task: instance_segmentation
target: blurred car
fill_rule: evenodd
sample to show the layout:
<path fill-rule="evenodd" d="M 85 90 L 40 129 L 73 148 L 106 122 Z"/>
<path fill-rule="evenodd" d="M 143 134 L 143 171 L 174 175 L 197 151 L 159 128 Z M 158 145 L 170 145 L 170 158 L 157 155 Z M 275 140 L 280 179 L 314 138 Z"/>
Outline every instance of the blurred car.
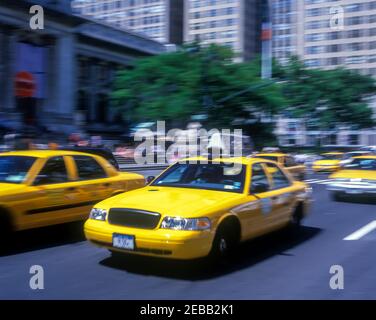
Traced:
<path fill-rule="evenodd" d="M 327 186 L 327 190 L 331 191 L 331 195 L 334 200 L 339 200 L 345 197 L 350 198 L 356 197 L 367 198 L 371 200 L 376 200 L 376 156 L 368 155 L 370 156 L 361 156 L 353 158 L 351 163 L 346 164 L 341 170 L 333 174 L 329 177 L 331 180 Z"/>
<path fill-rule="evenodd" d="M 86 238 L 94 244 L 108 249 L 114 254 L 128 253 L 142 255 L 181 259 L 190 259 L 207 256 L 219 258 L 227 256 L 238 243 L 270 232 L 286 226 L 299 226 L 302 219 L 307 214 L 310 202 L 311 188 L 302 182 L 294 181 L 289 173 L 276 163 L 260 158 L 221 158 L 211 161 L 203 157 L 197 157 L 178 162 L 171 166 L 144 188 L 113 197 L 95 205 L 84 227 Z"/>
<path fill-rule="evenodd" d="M 82 152 L 100 156 L 107 160 L 116 170 L 120 171 L 120 168 L 118 163 L 113 153 L 109 149 L 105 148 L 94 147 L 76 146 L 70 147 L 72 146 L 68 146 L 64 147 L 60 147 L 59 150 L 72 151 Z"/>
<path fill-rule="evenodd" d="M 259 153 L 254 156 L 255 157 L 261 158 L 277 162 L 280 165 L 284 166 L 285 168 L 295 179 L 304 181 L 305 177 L 306 167 L 304 164 L 300 164 L 295 161 L 294 157 L 288 154 L 282 153 Z"/>
<path fill-rule="evenodd" d="M 344 153 L 342 152 L 328 152 L 320 155 L 321 159 L 314 161 L 312 165 L 312 170 L 315 172 L 332 172 L 336 171 L 340 169 L 341 162 L 343 159 Z"/>
<path fill-rule="evenodd" d="M 14 231 L 34 228 L 84 219 L 88 217 L 91 207 L 96 203 L 111 196 L 130 190 L 143 187 L 145 183 L 144 177 L 140 175 L 131 173 L 120 173 L 102 157 L 79 152 L 50 150 L 29 150 L 23 151 L 6 152 L 0 155 L 0 235 Z"/>
<path fill-rule="evenodd" d="M 370 155 L 372 153 L 369 151 L 363 150 L 360 150 L 356 151 L 346 152 L 343 156 L 342 161 L 341 159 L 340 165 L 343 166 L 347 164 L 351 163 L 354 157 L 366 155 Z"/>
<path fill-rule="evenodd" d="M 359 150 L 367 151 L 375 155 L 376 155 L 376 146 L 365 146 L 363 147 Z"/>

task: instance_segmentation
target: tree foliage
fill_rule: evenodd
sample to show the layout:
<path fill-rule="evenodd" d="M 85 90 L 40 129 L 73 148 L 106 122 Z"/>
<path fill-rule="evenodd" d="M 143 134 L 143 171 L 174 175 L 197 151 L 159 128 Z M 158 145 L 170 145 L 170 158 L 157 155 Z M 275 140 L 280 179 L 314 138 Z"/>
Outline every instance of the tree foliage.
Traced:
<path fill-rule="evenodd" d="M 315 69 L 307 68 L 297 57 L 293 57 L 286 66 L 275 64 L 274 69 L 274 77 L 281 82 L 283 92 L 284 96 L 287 100 L 288 110 L 291 115 L 302 118 L 311 119 L 318 122 L 321 128 L 331 129 L 337 124 L 353 125 L 362 128 L 370 127 L 374 125 L 372 118 L 372 110 L 369 106 L 368 98 L 376 93 L 376 87 L 374 79 L 368 76 L 362 75 L 355 71 L 343 68 L 338 68 L 329 70 Z"/>
<path fill-rule="evenodd" d="M 250 119 L 249 110 L 261 111 L 274 113 L 282 106 L 284 101 L 278 85 L 272 84 L 263 89 L 246 92 L 242 95 L 236 96 L 221 103 L 228 96 L 253 86 L 260 86 L 263 82 L 259 75 L 260 71 L 257 62 L 247 63 L 233 63 L 234 54 L 228 47 L 214 45 L 207 47 L 201 47 L 196 44 L 190 46 L 186 46 L 177 52 L 163 54 L 138 60 L 132 70 L 126 70 L 119 72 L 115 82 L 115 89 L 113 96 L 117 107 L 121 108 L 125 113 L 131 111 L 133 121 L 158 120 L 180 120 L 188 122 L 191 115 L 200 114 L 208 115 L 210 125 L 224 125 L 229 126 L 235 118 Z"/>

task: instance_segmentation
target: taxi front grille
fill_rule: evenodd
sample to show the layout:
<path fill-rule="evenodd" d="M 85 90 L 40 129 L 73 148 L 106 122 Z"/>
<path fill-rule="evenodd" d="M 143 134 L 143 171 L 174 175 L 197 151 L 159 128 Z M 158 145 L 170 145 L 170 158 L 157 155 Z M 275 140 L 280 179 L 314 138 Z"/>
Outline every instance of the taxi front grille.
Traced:
<path fill-rule="evenodd" d="M 157 227 L 160 220 L 160 214 L 155 212 L 144 211 L 124 208 L 112 208 L 109 210 L 108 221 L 110 224 L 134 228 L 145 229 L 153 229 Z"/>

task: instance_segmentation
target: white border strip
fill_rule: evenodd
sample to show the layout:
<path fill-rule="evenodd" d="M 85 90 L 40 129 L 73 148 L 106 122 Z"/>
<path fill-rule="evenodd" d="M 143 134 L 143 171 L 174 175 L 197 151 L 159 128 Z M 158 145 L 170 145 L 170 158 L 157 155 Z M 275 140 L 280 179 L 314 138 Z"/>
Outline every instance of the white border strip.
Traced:
<path fill-rule="evenodd" d="M 343 239 L 344 240 L 358 240 L 367 234 L 371 232 L 375 229 L 376 229 L 376 220 L 375 220 L 371 222 L 353 233 Z"/>

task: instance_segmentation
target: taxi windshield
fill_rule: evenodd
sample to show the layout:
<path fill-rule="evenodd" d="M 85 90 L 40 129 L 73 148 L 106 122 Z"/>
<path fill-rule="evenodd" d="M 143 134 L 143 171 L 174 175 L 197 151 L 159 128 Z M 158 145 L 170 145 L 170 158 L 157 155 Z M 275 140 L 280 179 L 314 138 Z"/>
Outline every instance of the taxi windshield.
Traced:
<path fill-rule="evenodd" d="M 361 159 L 355 159 L 350 163 L 345 165 L 344 168 L 347 170 L 376 170 L 376 159 L 368 158 L 363 158 Z"/>
<path fill-rule="evenodd" d="M 242 193 L 244 188 L 245 172 L 246 170 L 244 165 L 237 165 L 233 163 L 224 163 L 192 164 L 186 163 L 188 164 L 176 164 L 169 169 L 153 182 L 152 186 L 186 187 L 185 188 L 203 189 L 232 192 Z"/>
<path fill-rule="evenodd" d="M 341 160 L 343 156 L 341 155 L 343 154 L 321 154 L 322 161 L 323 160 Z"/>
<path fill-rule="evenodd" d="M 0 182 L 7 183 L 22 183 L 25 179 L 26 175 L 36 159 L 35 157 L 21 156 L 0 156 Z"/>

